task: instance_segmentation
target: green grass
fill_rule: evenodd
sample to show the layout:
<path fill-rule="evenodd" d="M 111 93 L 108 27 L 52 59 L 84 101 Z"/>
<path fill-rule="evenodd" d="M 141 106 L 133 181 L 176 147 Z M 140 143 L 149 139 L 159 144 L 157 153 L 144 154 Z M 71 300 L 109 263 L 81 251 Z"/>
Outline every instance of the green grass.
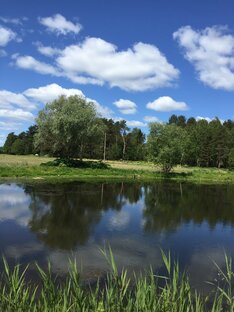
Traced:
<path fill-rule="evenodd" d="M 30 156 L 23 156 L 3 155 L 0 155 L 0 178 L 5 179 L 9 178 L 13 179 L 56 180 L 106 180 L 110 179 L 141 180 L 149 180 L 166 179 L 178 181 L 186 181 L 202 183 L 234 183 L 234 170 L 211 168 L 187 167 L 178 166 L 174 168 L 172 172 L 166 175 L 161 172 L 160 167 L 148 162 L 118 161 L 108 161 L 110 168 L 106 169 L 78 168 L 71 168 L 63 166 L 54 167 L 44 166 L 40 166 L 41 164 L 49 161 L 53 161 L 54 158 Z"/>
<path fill-rule="evenodd" d="M 163 261 L 167 272 L 165 276 L 156 276 L 151 269 L 147 274 L 137 277 L 129 278 L 128 272 L 124 269 L 119 272 L 116 265 L 111 249 L 101 251 L 104 255 L 109 263 L 110 269 L 103 280 L 98 280 L 95 286 L 90 287 L 81 283 L 80 276 L 75 263 L 70 262 L 70 270 L 65 280 L 59 282 L 53 275 L 49 263 L 47 271 L 43 271 L 37 264 L 37 270 L 39 277 L 39 283 L 26 281 L 28 266 L 23 270 L 21 266 L 17 265 L 11 270 L 4 258 L 4 270 L 1 277 L 0 284 L 0 310 L 6 312 L 15 311 L 28 312 L 35 311 L 50 312 L 61 311 L 66 312 L 79 311 L 102 312 L 100 311 L 121 312 L 195 312 L 210 311 L 214 312 L 229 311 L 233 311 L 234 307 L 233 287 L 234 275 L 232 271 L 232 262 L 225 255 L 226 263 L 226 270 L 222 271 L 217 265 L 217 270 L 222 282 L 222 286 L 219 284 L 213 285 L 213 290 L 209 295 L 205 297 L 192 289 L 188 277 L 185 273 L 181 273 L 177 262 L 172 263 L 170 254 L 166 255 L 162 252 Z"/>

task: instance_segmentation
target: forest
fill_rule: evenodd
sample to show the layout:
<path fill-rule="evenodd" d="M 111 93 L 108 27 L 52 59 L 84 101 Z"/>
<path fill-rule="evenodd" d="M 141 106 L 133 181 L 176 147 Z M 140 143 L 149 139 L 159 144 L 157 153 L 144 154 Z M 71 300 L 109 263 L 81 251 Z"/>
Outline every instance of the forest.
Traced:
<path fill-rule="evenodd" d="M 30 126 L 28 130 L 17 135 L 13 132 L 9 133 L 1 152 L 6 154 L 21 155 L 36 154 L 57 157 L 82 158 L 105 160 L 130 160 L 137 161 L 146 160 L 162 165 L 163 171 L 169 172 L 175 164 L 204 167 L 234 168 L 234 121 L 230 120 L 222 122 L 217 117 L 209 122 L 204 119 L 197 120 L 193 117 L 187 118 L 182 115 L 172 115 L 166 123 L 159 123 L 155 122 L 149 123 L 149 129 L 147 137 L 139 128 L 128 129 L 126 120 L 116 121 L 112 119 L 101 118 L 97 113 L 93 104 L 76 96 L 62 97 L 48 104 L 38 115 L 35 125 Z"/>

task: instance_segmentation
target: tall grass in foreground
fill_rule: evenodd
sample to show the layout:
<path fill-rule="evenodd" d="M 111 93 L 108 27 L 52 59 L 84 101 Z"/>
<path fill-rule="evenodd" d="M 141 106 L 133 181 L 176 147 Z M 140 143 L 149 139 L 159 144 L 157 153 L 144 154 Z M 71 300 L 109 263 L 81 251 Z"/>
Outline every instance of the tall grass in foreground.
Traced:
<path fill-rule="evenodd" d="M 4 270 L 2 273 L 0 285 L 0 311 L 28 311 L 51 311 L 90 311 L 94 312 L 109 311 L 113 312 L 132 311 L 152 312 L 153 311 L 165 312 L 184 311 L 190 312 L 209 311 L 215 312 L 226 311 L 233 311 L 234 307 L 233 286 L 234 275 L 231 261 L 225 255 L 226 263 L 226 269 L 224 273 L 217 265 L 217 269 L 223 283 L 222 287 L 219 285 L 214 285 L 214 291 L 208 296 L 204 298 L 195 291 L 191 289 L 188 277 L 184 273 L 180 273 L 178 262 L 171 262 L 170 254 L 166 255 L 162 252 L 163 261 L 167 272 L 166 276 L 157 276 L 150 270 L 147 275 L 139 277 L 135 276 L 134 281 L 130 280 L 126 270 L 118 271 L 110 248 L 102 251 L 110 265 L 110 271 L 107 275 L 104 281 L 98 281 L 95 287 L 87 287 L 82 286 L 76 264 L 71 262 L 69 274 L 63 283 L 59 283 L 52 275 L 50 263 L 46 272 L 37 265 L 38 273 L 40 277 L 40 282 L 38 286 L 26 282 L 25 277 L 28 267 L 22 270 L 20 266 L 16 265 L 13 270 L 10 270 L 7 262 L 4 258 Z"/>

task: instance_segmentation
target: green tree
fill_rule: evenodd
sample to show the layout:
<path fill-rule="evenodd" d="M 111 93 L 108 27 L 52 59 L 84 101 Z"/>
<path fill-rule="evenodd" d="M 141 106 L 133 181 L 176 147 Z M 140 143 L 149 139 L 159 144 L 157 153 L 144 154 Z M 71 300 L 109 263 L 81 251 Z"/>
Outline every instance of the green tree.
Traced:
<path fill-rule="evenodd" d="M 234 148 L 232 148 L 229 153 L 228 156 L 228 164 L 230 168 L 234 168 Z"/>
<path fill-rule="evenodd" d="M 174 114 L 170 116 L 168 123 L 171 124 L 177 124 L 178 120 L 178 119 L 177 115 Z"/>
<path fill-rule="evenodd" d="M 202 167 L 205 166 L 207 167 L 211 165 L 211 161 L 212 149 L 211 143 L 212 143 L 210 130 L 209 125 L 209 124 L 206 120 L 202 119 L 197 122 L 196 130 L 194 140 L 195 140 L 196 150 L 197 165 Z"/>
<path fill-rule="evenodd" d="M 68 97 L 62 96 L 55 100 L 47 104 L 43 110 L 39 112 L 39 114 L 36 120 L 38 128 L 35 138 L 35 146 L 39 148 L 40 152 L 49 153 L 61 157 L 78 157 L 82 160 L 85 148 L 95 134 L 96 138 L 101 136 L 102 127 L 100 127 L 100 122 L 94 104 L 85 100 L 84 98 L 77 96 L 72 96 Z"/>
<path fill-rule="evenodd" d="M 11 153 L 17 155 L 24 155 L 25 153 L 25 144 L 24 140 L 18 137 L 14 142 L 12 145 L 11 149 Z"/>
<path fill-rule="evenodd" d="M 228 131 L 222 124 L 218 118 L 216 118 L 210 122 L 209 125 L 210 130 L 211 134 L 211 148 L 212 146 L 211 153 L 212 163 L 213 165 L 218 167 L 218 168 L 222 167 L 226 165 L 229 151 L 228 144 Z"/>
<path fill-rule="evenodd" d="M 148 149 L 150 157 L 155 163 L 159 163 L 162 166 L 163 172 L 167 173 L 171 171 L 172 167 L 176 165 L 181 163 L 183 160 L 186 141 L 186 133 L 184 129 L 173 124 L 168 125 L 156 123 L 150 123 L 150 133 L 148 137 Z"/>
<path fill-rule="evenodd" d="M 185 116 L 181 115 L 179 117 L 178 115 L 177 124 L 177 125 L 183 128 L 185 128 L 186 124 L 186 120 Z"/>
<path fill-rule="evenodd" d="M 144 158 L 144 151 L 145 147 L 144 144 L 145 140 L 145 136 L 141 129 L 135 128 L 133 128 L 132 131 L 127 134 L 127 139 L 126 137 L 127 142 L 126 157 L 126 159 L 131 160 L 143 160 Z"/>
<path fill-rule="evenodd" d="M 3 149 L 4 153 L 9 154 L 13 153 L 12 152 L 11 149 L 13 144 L 17 138 L 17 135 L 14 134 L 14 132 L 10 132 L 12 133 L 9 133 L 4 144 Z"/>

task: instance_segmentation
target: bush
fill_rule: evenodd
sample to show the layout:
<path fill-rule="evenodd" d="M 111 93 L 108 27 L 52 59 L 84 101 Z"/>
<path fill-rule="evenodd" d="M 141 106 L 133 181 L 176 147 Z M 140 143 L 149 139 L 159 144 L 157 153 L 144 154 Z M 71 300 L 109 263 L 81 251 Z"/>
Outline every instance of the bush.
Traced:
<path fill-rule="evenodd" d="M 234 167 L 234 148 L 232 148 L 229 153 L 228 158 L 228 163 L 229 167 L 233 169 Z"/>
<path fill-rule="evenodd" d="M 81 168 L 102 169 L 108 169 L 109 167 L 109 165 L 100 161 L 83 161 L 75 159 L 69 158 L 57 158 L 55 160 L 40 164 L 43 166 L 55 167 L 59 166 L 60 167 Z"/>

